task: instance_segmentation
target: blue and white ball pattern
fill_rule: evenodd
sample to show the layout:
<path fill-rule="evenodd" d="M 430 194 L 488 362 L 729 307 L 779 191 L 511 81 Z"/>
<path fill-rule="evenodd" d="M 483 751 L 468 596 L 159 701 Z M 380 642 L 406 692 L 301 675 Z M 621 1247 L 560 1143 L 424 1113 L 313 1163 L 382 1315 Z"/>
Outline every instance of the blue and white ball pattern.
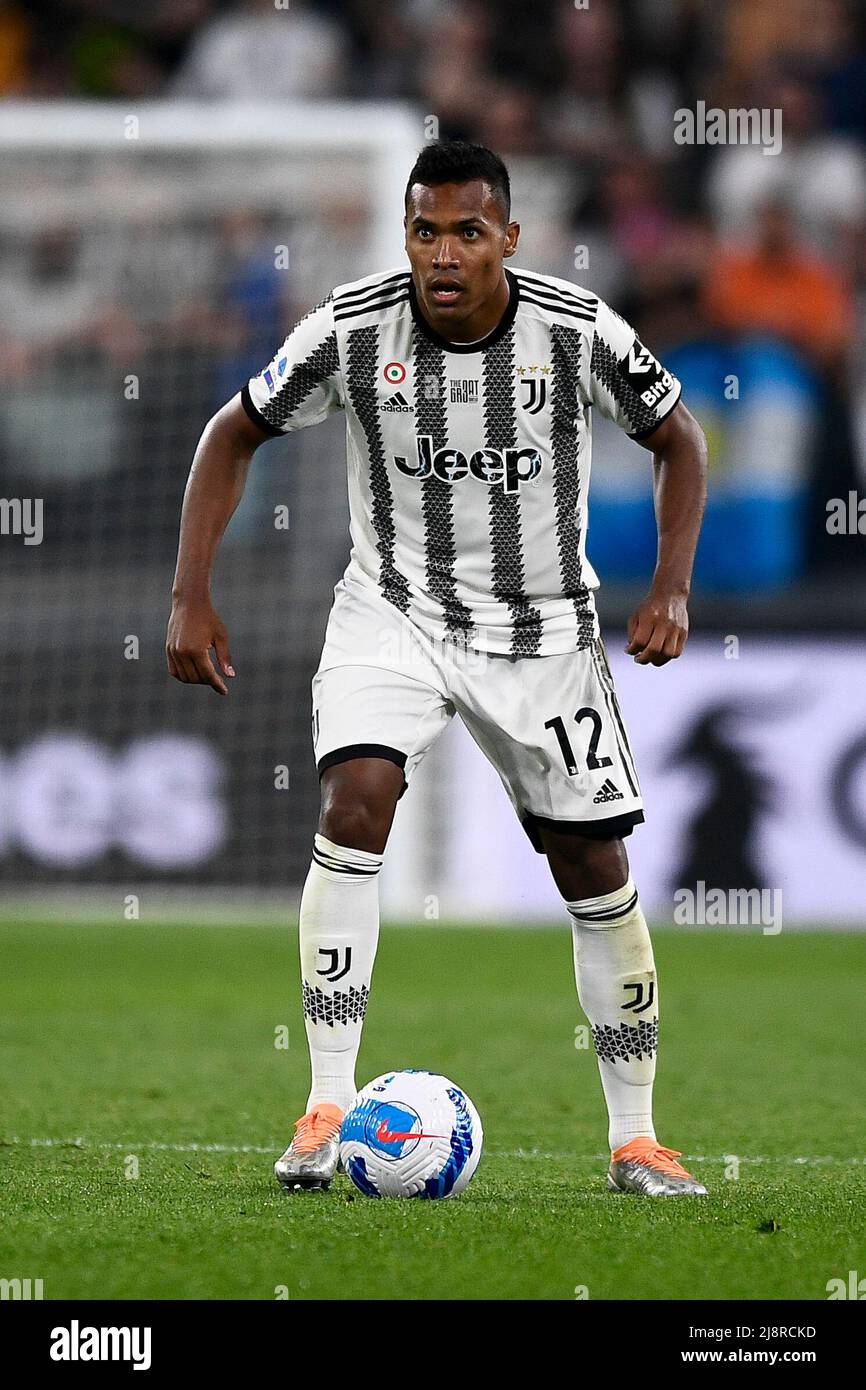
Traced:
<path fill-rule="evenodd" d="M 342 1123 L 340 1149 L 341 1164 L 356 1187 L 367 1196 L 436 1199 L 458 1196 L 467 1186 L 478 1166 L 483 1144 L 482 1122 L 470 1098 L 447 1078 L 427 1071 L 406 1070 L 378 1076 L 360 1091 Z"/>

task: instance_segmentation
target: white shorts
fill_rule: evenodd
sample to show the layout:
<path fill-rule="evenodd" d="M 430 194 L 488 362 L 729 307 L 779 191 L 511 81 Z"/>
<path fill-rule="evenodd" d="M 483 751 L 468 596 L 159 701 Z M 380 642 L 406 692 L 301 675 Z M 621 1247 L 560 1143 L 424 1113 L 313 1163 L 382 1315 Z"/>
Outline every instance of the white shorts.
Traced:
<path fill-rule="evenodd" d="M 329 767 L 356 757 L 384 757 L 404 769 L 404 792 L 419 762 L 456 713 L 500 777 L 509 798 L 536 851 L 545 852 L 538 829 L 548 827 L 594 836 L 625 836 L 644 819 L 639 783 L 601 639 L 582 651 L 536 657 L 517 657 L 481 652 L 431 638 L 373 589 L 344 578 L 336 587 L 319 668 L 312 681 L 314 749 L 319 776 Z"/>

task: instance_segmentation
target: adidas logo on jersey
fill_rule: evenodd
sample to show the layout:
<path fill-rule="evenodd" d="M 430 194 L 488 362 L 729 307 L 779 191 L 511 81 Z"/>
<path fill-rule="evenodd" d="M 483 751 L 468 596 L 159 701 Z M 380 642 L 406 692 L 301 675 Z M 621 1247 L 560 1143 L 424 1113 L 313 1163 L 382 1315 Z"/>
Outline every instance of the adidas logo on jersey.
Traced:
<path fill-rule="evenodd" d="M 618 799 L 624 799 L 622 794 L 617 788 L 611 779 L 606 779 L 599 790 L 593 798 L 593 804 L 599 804 L 614 801 Z"/>
<path fill-rule="evenodd" d="M 541 473 L 542 461 L 539 451 L 531 447 L 499 449 L 488 447 L 477 450 L 467 457 L 463 451 L 452 448 L 434 449 L 432 435 L 416 436 L 417 461 L 413 462 L 402 456 L 394 456 L 394 462 L 401 473 L 412 478 L 424 479 L 433 475 L 445 482 L 453 483 L 469 475 L 489 485 L 500 483 L 506 493 L 516 493 L 522 483 L 530 483 Z"/>
<path fill-rule="evenodd" d="M 401 392 L 398 391 L 392 396 L 383 401 L 380 405 L 380 410 L 392 412 L 411 413 L 412 407 Z"/>

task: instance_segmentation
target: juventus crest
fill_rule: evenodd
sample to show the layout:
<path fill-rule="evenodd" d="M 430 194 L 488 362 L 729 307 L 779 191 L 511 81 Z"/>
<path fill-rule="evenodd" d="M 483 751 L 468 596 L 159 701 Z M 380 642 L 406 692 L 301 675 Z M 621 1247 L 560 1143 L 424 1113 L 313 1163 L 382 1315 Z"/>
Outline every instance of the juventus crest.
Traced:
<path fill-rule="evenodd" d="M 537 414 L 543 409 L 547 399 L 547 380 L 543 378 L 530 377 L 522 379 L 520 384 L 523 389 L 523 399 L 521 403 L 528 414 Z"/>

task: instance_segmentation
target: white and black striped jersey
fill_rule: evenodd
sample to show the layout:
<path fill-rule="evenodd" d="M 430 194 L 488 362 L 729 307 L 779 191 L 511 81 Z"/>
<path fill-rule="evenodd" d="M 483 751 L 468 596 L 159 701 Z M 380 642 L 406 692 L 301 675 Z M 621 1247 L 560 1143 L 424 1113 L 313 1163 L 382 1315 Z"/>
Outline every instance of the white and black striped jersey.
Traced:
<path fill-rule="evenodd" d="M 652 433 L 678 402 L 681 384 L 645 349 L 630 326 L 593 293 L 558 278 L 507 268 L 510 297 L 505 315 L 488 337 L 471 344 L 454 344 L 435 334 L 419 310 L 409 269 L 395 269 L 340 286 L 299 321 L 265 370 L 242 388 L 245 410 L 262 429 L 276 435 L 320 422 L 337 409 L 346 410 L 351 553 L 345 579 L 371 585 L 432 637 L 513 656 L 545 655 L 585 648 L 598 633 L 593 593 L 599 583 L 585 553 L 591 454 L 591 410 L 594 405 L 636 439 Z"/>

